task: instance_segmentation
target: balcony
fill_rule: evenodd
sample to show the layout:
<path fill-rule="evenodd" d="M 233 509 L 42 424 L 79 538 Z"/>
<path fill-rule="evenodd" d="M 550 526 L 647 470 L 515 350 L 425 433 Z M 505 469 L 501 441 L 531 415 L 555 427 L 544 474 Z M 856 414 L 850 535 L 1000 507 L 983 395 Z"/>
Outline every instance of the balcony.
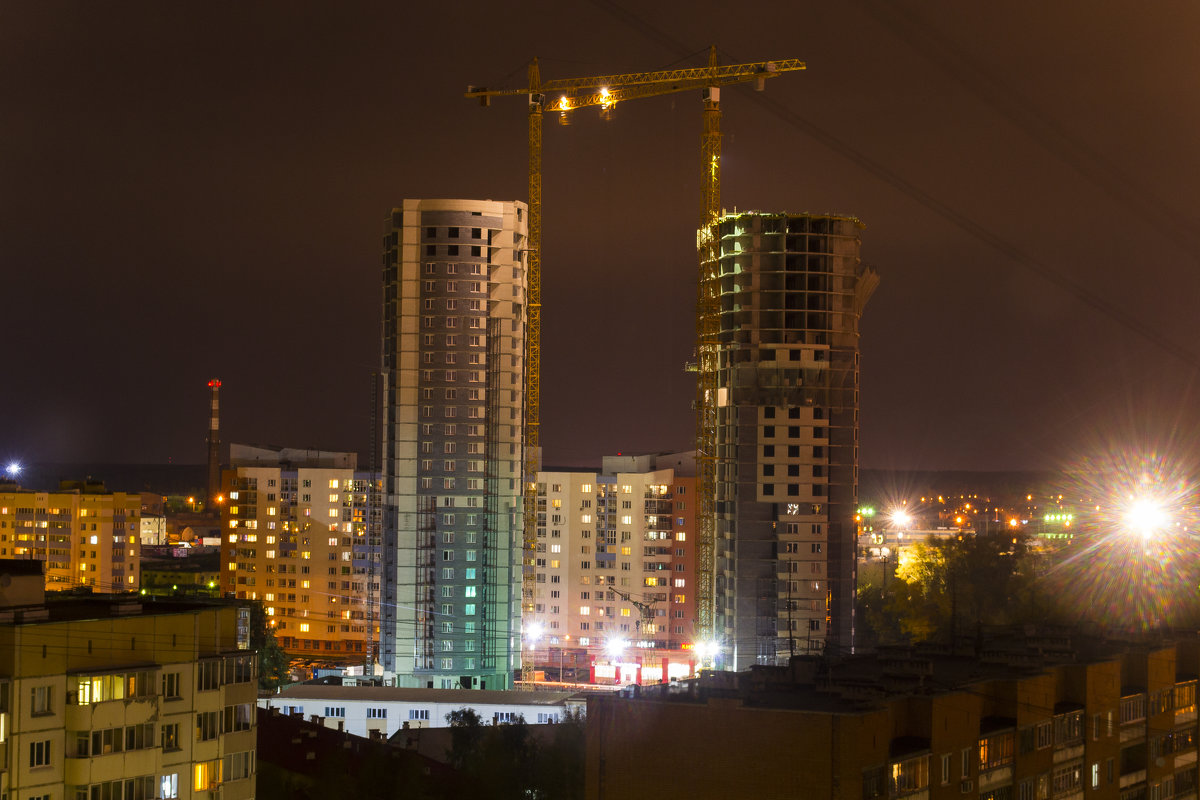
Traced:
<path fill-rule="evenodd" d="M 1147 773 L 1145 769 L 1135 771 L 1121 775 L 1119 781 L 1119 788 L 1124 789 L 1145 782 Z"/>
<path fill-rule="evenodd" d="M 982 793 L 1011 783 L 1013 775 L 1013 767 L 1008 765 L 980 773 L 978 777 L 978 790 Z"/>

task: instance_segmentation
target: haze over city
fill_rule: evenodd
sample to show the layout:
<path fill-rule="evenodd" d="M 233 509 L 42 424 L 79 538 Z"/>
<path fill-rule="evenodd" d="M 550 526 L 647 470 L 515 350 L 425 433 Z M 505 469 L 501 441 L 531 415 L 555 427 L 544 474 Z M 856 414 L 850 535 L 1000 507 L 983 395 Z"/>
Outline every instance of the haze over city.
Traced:
<path fill-rule="evenodd" d="M 1108 450 L 1166 452 L 1195 436 L 1195 345 L 1190 330 L 1200 251 L 1197 137 L 1200 82 L 1191 60 L 1200 12 L 1192 3 L 1120 4 L 797 3 L 741 14 L 724 5 L 667 3 L 641 8 L 601 1 L 578 4 L 256 4 L 252 6 L 9 4 L 0 31 L 5 127 L 0 169 L 5 187 L 0 227 L 9 379 L 0 395 L 0 456 L 31 461 L 202 462 L 207 378 L 223 378 L 225 438 L 370 451 L 371 372 L 379 367 L 380 243 L 386 212 L 405 197 L 526 198 L 526 102 L 519 96 L 484 109 L 462 97 L 467 85 L 520 86 L 530 57 L 539 55 L 544 79 L 700 64 L 714 42 L 724 63 L 791 57 L 807 61 L 807 70 L 768 82 L 764 95 L 730 90 L 723 96 L 723 204 L 726 208 L 830 212 L 862 218 L 863 259 L 882 275 L 862 321 L 861 461 L 864 467 L 1002 469 L 1057 467 Z M 622 104 L 610 121 L 579 112 L 570 127 L 545 126 L 543 437 L 546 464 L 590 465 L 603 453 L 691 448 L 693 376 L 682 369 L 694 349 L 695 230 L 700 216 L 699 99 L 682 95 Z"/>

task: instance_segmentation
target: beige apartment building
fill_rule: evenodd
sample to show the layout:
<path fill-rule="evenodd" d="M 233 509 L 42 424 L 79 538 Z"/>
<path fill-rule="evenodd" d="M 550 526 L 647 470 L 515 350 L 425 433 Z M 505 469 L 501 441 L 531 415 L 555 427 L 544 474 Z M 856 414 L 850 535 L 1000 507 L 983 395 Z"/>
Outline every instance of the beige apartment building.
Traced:
<path fill-rule="evenodd" d="M 140 588 L 139 562 L 141 549 L 140 531 L 141 495 L 107 491 L 101 483 L 63 481 L 58 492 L 37 492 L 18 489 L 0 490 L 0 559 L 36 560 L 44 563 L 45 589 L 50 590 L 90 587 L 94 592 L 111 593 L 135 591 Z"/>
<path fill-rule="evenodd" d="M 546 679 L 608 683 L 654 683 L 691 674 L 696 665 L 694 500 L 696 488 L 693 453 L 668 456 L 605 457 L 602 472 L 540 472 L 538 482 L 534 609 L 523 622 L 524 655 Z"/>
<path fill-rule="evenodd" d="M 281 647 L 290 654 L 315 656 L 333 661 L 363 661 L 374 655 L 373 646 L 378 636 L 380 524 L 379 484 L 368 473 L 356 471 L 357 456 L 352 453 L 231 445 L 230 468 L 224 472 L 223 489 L 227 499 L 222 508 L 221 591 L 236 598 L 261 601 Z"/>
<path fill-rule="evenodd" d="M 256 758 L 255 701 L 257 689 L 256 655 L 248 650 L 248 610 L 226 605 L 166 602 L 144 604 L 132 598 L 66 598 L 45 602 L 40 564 L 27 560 L 0 560 L 0 795 L 11 800 L 128 800 L 212 798 L 247 800 L 255 796 Z"/>

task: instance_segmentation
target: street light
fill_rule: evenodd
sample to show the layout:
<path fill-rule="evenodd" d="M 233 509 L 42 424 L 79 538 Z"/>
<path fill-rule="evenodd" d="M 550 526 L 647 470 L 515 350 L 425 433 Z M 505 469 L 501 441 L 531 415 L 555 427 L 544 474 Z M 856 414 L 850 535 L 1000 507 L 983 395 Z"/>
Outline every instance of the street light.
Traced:
<path fill-rule="evenodd" d="M 1125 510 L 1123 520 L 1128 529 L 1146 539 L 1150 538 L 1153 534 L 1167 528 L 1171 523 L 1171 516 L 1160 500 L 1147 496 L 1133 498 Z"/>
<path fill-rule="evenodd" d="M 536 658 L 536 645 L 543 635 L 545 630 L 544 625 L 538 622 L 530 622 L 523 633 L 523 639 L 530 651 L 530 658 L 531 662 L 535 662 Z M 534 663 L 533 675 L 536 684 L 536 663 Z"/>
<path fill-rule="evenodd" d="M 618 638 L 616 639 L 610 639 L 606 642 L 605 647 L 607 653 L 611 658 L 616 659 L 620 657 L 629 645 L 628 640 Z"/>
<path fill-rule="evenodd" d="M 700 656 L 701 669 L 713 665 L 716 657 L 720 649 L 719 644 L 713 640 L 701 640 L 695 644 L 694 651 Z"/>

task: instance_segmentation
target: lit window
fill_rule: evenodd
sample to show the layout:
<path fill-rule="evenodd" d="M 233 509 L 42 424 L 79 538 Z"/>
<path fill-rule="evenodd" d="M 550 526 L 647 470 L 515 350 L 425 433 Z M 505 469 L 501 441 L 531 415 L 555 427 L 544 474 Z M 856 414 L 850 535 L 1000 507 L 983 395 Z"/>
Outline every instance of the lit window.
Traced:
<path fill-rule="evenodd" d="M 339 489 L 339 481 L 336 479 L 331 479 L 329 483 L 329 489 Z"/>

